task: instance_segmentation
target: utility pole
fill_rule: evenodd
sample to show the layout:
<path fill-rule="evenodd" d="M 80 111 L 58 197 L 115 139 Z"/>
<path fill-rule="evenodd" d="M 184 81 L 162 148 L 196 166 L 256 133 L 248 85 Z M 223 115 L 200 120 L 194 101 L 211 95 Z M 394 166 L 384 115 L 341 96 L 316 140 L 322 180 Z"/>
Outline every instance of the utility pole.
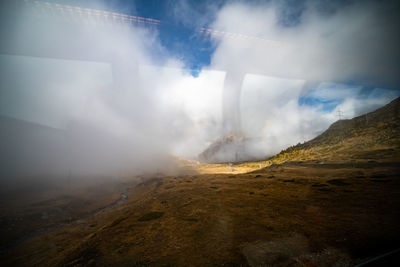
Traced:
<path fill-rule="evenodd" d="M 339 119 L 340 120 L 344 119 L 343 118 L 343 113 L 340 108 L 339 108 L 337 112 L 337 116 Z"/>
<path fill-rule="evenodd" d="M 343 134 L 344 134 L 343 131 L 343 123 L 339 123 L 340 135 L 339 133 L 340 142 L 343 142 L 344 137 Z M 342 120 L 343 118 L 343 113 L 341 109 L 339 108 L 337 111 L 337 115 L 335 116 L 337 116 L 339 120 L 338 121 Z"/>

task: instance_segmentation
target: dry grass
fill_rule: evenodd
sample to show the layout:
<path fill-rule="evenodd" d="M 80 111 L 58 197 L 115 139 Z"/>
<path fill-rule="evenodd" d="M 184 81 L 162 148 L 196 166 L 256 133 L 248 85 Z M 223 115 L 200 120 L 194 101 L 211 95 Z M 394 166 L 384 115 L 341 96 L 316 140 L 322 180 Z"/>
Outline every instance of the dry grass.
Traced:
<path fill-rule="evenodd" d="M 52 232 L 34 238 L 10 251 L 6 258 L 8 264 L 73 265 L 85 264 L 104 265 L 129 265 L 133 263 L 140 265 L 214 265 L 233 264 L 238 265 L 281 264 L 292 264 L 300 266 L 312 266 L 337 262 L 352 264 L 391 248 L 400 238 L 398 227 L 400 215 L 397 208 L 400 204 L 398 192 L 400 191 L 399 170 L 396 164 L 382 163 L 324 163 L 303 162 L 277 165 L 243 174 L 207 174 L 155 179 L 148 183 L 137 186 L 129 192 L 127 202 L 116 208 L 86 221 L 57 229 Z M 372 230 L 371 225 L 381 225 Z"/>

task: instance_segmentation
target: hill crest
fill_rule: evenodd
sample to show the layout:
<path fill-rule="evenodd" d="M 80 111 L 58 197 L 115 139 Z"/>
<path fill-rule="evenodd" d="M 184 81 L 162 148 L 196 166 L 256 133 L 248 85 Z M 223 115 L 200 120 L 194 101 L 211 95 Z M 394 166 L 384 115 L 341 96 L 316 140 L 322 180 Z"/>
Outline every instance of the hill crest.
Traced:
<path fill-rule="evenodd" d="M 360 159 L 371 160 L 400 158 L 399 150 L 400 146 L 400 97 L 386 105 L 372 112 L 347 120 L 340 120 L 335 122 L 324 132 L 310 141 L 290 147 L 282 151 L 278 154 L 270 158 L 270 160 L 280 160 L 284 161 L 293 160 L 322 159 Z"/>

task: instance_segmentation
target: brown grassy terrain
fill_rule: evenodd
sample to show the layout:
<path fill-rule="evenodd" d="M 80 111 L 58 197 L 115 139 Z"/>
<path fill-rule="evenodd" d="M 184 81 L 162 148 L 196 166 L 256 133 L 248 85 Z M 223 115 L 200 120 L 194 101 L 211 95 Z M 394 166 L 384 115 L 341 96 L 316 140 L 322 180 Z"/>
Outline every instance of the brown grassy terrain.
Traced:
<path fill-rule="evenodd" d="M 28 240 L 8 253 L 8 263 L 16 265 L 103 265 L 164 265 L 216 265 L 233 264 L 252 265 L 267 264 L 309 266 L 329 265 L 338 262 L 350 265 L 396 247 L 400 238 L 398 229 L 399 219 L 400 192 L 399 167 L 394 163 L 337 163 L 321 164 L 314 162 L 278 164 L 252 173 L 240 174 L 211 174 L 151 179 L 128 192 L 128 201 L 108 212 L 81 222 L 66 226 Z"/>
<path fill-rule="evenodd" d="M 45 230 L 59 224 L 72 222 L 118 200 L 122 192 L 126 189 L 126 185 L 123 179 L 115 179 L 95 177 L 81 177 L 72 181 L 65 179 L 45 180 L 40 177 L 32 177 L 29 179 L 20 179 L 16 181 L 10 181 L 1 184 L 0 221 L 0 229 L 1 237 L 0 246 L 2 249 L 10 247 L 33 234 L 37 231 Z"/>
<path fill-rule="evenodd" d="M 397 100 L 387 109 L 371 113 L 369 123 L 362 123 L 363 117 L 348 121 L 339 121 L 323 134 L 307 143 L 292 147 L 265 161 L 233 164 L 205 164 L 192 161 L 178 160 L 185 174 L 164 176 L 160 174 L 126 179 L 118 187 L 103 194 L 103 200 L 95 201 L 96 205 L 105 205 L 115 200 L 122 190 L 127 194 L 127 199 L 122 204 L 95 216 L 85 218 L 32 237 L 1 253 L 1 265 L 30 266 L 34 265 L 47 266 L 203 266 L 217 265 L 256 266 L 351 266 L 399 247 L 400 241 L 400 208 L 399 105 Z M 92 208 L 76 205 L 75 214 L 88 213 Z M 49 205 L 60 206 L 63 202 L 56 197 Z M 89 200 L 94 196 L 80 190 L 76 198 L 86 194 Z"/>

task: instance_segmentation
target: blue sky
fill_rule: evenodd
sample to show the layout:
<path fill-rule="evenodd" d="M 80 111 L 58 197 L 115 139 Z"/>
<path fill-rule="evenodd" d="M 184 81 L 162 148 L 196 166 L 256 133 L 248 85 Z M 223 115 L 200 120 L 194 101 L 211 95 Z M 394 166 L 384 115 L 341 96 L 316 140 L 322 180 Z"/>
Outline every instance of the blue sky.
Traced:
<path fill-rule="evenodd" d="M 299 23 L 304 9 L 305 1 L 303 0 L 270 1 L 254 0 L 241 1 L 217 0 L 185 0 L 181 1 L 171 0 L 113 0 L 105 2 L 107 10 L 127 14 L 157 19 L 162 21 L 158 27 L 160 42 L 167 49 L 169 56 L 173 56 L 184 62 L 186 68 L 193 70 L 192 74 L 197 75 L 196 71 L 209 64 L 216 47 L 216 45 L 199 33 L 200 28 L 210 26 L 214 20 L 218 12 L 224 5 L 232 3 L 244 3 L 250 5 L 262 4 L 270 2 L 277 2 L 282 8 L 278 9 L 279 15 L 279 23 L 286 27 L 293 27 Z M 85 1 L 63 1 L 63 3 L 92 8 L 104 8 L 104 3 L 99 4 L 98 0 L 89 0 Z M 325 5 L 321 12 L 330 12 L 339 5 L 342 1 L 336 1 L 334 5 Z M 286 8 L 289 4 L 290 9 Z"/>
<path fill-rule="evenodd" d="M 197 75 L 197 70 L 209 65 L 211 57 L 215 49 L 215 45 L 208 40 L 200 37 L 199 32 L 200 28 L 209 24 L 213 21 L 216 12 L 226 1 L 219 0 L 215 1 L 198 1 L 192 0 L 188 1 L 154 0 L 119 0 L 105 1 L 99 4 L 99 1 L 91 0 L 86 1 L 63 1 L 62 3 L 92 8 L 104 8 L 105 2 L 107 10 L 132 15 L 161 20 L 161 24 L 157 27 L 161 45 L 168 50 L 168 56 L 172 56 L 184 62 L 186 68 L 193 70 L 193 75 Z M 185 20 L 189 13 L 190 22 Z M 210 10 L 211 6 L 213 10 Z"/>

